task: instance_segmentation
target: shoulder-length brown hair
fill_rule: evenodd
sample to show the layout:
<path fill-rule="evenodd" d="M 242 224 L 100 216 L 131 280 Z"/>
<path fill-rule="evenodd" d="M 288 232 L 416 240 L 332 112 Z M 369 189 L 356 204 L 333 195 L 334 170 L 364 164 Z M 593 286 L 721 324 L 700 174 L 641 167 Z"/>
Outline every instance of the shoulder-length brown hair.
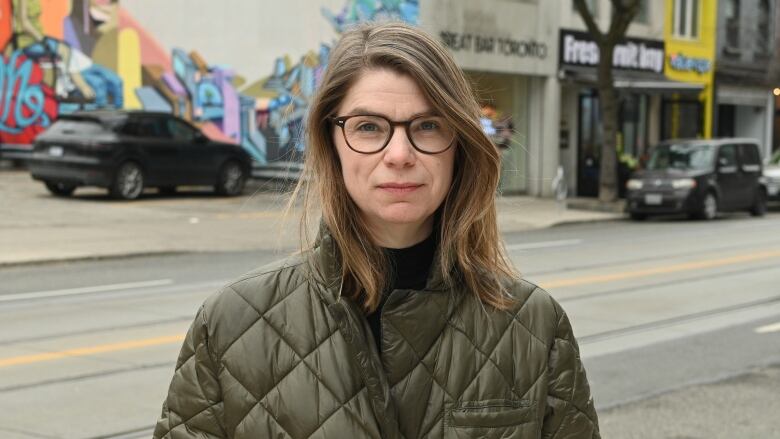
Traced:
<path fill-rule="evenodd" d="M 468 81 L 443 45 L 418 28 L 402 23 L 364 23 L 344 33 L 330 56 L 324 76 L 310 107 L 306 125 L 306 149 L 303 175 L 293 193 L 292 202 L 303 193 L 302 247 L 310 247 L 308 215 L 319 207 L 339 251 L 342 270 L 342 294 L 354 299 L 368 311 L 376 310 L 388 281 L 388 270 L 376 267 L 389 267 L 386 253 L 371 240 L 371 233 L 347 191 L 333 139 L 333 126 L 330 121 L 349 89 L 363 72 L 370 69 L 390 69 L 414 79 L 436 111 L 447 119 L 456 132 L 456 157 L 452 185 L 439 210 L 439 237 L 438 268 L 445 283 L 451 286 L 460 281 L 484 303 L 503 310 L 510 305 L 502 279 L 518 277 L 506 255 L 498 229 L 495 201 L 500 169 L 500 153 L 483 131 L 479 119 L 479 107 Z"/>

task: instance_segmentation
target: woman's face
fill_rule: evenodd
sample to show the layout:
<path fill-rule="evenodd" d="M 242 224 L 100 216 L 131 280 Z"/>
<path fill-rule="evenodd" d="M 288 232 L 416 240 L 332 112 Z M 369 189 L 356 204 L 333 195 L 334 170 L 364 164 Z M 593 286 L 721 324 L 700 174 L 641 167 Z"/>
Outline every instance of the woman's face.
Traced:
<path fill-rule="evenodd" d="M 353 151 L 347 144 L 341 128 L 335 125 L 332 133 L 338 154 L 347 191 L 376 235 L 385 239 L 380 245 L 389 246 L 412 245 L 424 239 L 430 234 L 433 222 L 433 214 L 442 203 L 448 192 L 452 182 L 455 153 L 454 146 L 439 154 L 425 154 L 418 151 L 412 146 L 403 126 L 399 125 L 392 128 L 392 137 L 385 148 L 373 154 L 364 154 Z M 415 81 L 411 77 L 386 69 L 371 69 L 364 72 L 348 91 L 337 111 L 336 116 L 340 117 L 358 114 L 369 114 L 380 115 L 392 121 L 406 121 L 423 114 L 428 115 L 436 113 Z M 405 239 L 413 242 L 398 242 Z"/>

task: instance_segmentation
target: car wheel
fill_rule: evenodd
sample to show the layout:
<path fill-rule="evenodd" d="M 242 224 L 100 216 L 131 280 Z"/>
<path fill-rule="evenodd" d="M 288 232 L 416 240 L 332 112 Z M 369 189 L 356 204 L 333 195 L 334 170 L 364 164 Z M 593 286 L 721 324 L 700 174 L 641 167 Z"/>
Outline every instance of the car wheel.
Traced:
<path fill-rule="evenodd" d="M 648 218 L 646 214 L 634 212 L 630 212 L 629 214 L 631 219 L 635 221 L 642 221 Z"/>
<path fill-rule="evenodd" d="M 144 190 L 144 178 L 143 171 L 137 163 L 133 162 L 124 162 L 119 168 L 115 176 L 114 182 L 110 190 L 111 195 L 115 198 L 130 200 L 138 198 Z"/>
<path fill-rule="evenodd" d="M 754 199 L 754 203 L 750 210 L 751 215 L 759 217 L 765 215 L 767 208 L 767 196 L 766 192 L 763 188 L 759 188 L 756 194 Z"/>
<path fill-rule="evenodd" d="M 63 183 L 63 182 L 46 181 L 44 184 L 51 194 L 61 197 L 67 197 L 73 194 L 77 186 L 74 184 Z"/>
<path fill-rule="evenodd" d="M 702 207 L 697 216 L 700 219 L 707 220 L 711 220 L 716 218 L 718 213 L 718 200 L 716 195 L 712 192 L 708 192 L 702 204 Z"/>
<path fill-rule="evenodd" d="M 217 182 L 215 189 L 218 194 L 226 196 L 233 196 L 240 195 L 243 191 L 246 181 L 247 176 L 245 171 L 241 164 L 235 161 L 229 161 L 222 166 L 218 175 Z"/>

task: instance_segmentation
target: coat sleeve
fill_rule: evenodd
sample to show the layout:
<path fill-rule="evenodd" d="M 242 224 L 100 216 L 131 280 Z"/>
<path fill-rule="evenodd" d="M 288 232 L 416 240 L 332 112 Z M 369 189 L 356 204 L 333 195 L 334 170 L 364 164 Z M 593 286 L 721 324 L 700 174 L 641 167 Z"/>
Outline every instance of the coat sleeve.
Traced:
<path fill-rule="evenodd" d="M 157 439 L 181 439 L 190 438 L 209 439 L 226 438 L 223 423 L 223 407 L 217 367 L 208 347 L 208 334 L 205 311 L 202 306 L 186 336 L 176 364 L 174 375 L 166 398 L 163 403 L 162 414 L 156 425 L 153 437 Z"/>
<path fill-rule="evenodd" d="M 550 439 L 600 439 L 598 421 L 585 371 L 580 358 L 579 349 L 568 318 L 559 304 L 555 303 L 557 327 L 554 339 L 549 353 L 547 369 L 548 373 L 548 384 L 547 403 L 543 426 L 543 438 Z"/>

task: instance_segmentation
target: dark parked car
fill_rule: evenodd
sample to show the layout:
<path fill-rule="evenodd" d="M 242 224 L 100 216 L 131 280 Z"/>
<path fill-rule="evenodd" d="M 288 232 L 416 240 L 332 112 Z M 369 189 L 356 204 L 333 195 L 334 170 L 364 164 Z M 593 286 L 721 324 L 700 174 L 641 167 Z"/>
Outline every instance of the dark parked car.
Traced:
<path fill-rule="evenodd" d="M 692 218 L 710 219 L 715 218 L 719 212 L 745 210 L 756 216 L 761 216 L 766 212 L 767 190 L 762 173 L 762 166 L 759 147 L 754 139 L 726 139 L 696 140 L 673 140 L 662 143 L 653 148 L 643 169 L 635 173 L 627 183 L 627 210 L 633 219 L 640 220 L 655 214 L 686 213 Z"/>
<path fill-rule="evenodd" d="M 764 169 L 764 177 L 767 188 L 768 198 L 771 200 L 775 200 L 780 201 L 780 151 L 778 149 L 770 159 Z"/>
<path fill-rule="evenodd" d="M 146 187 L 157 187 L 161 192 L 172 193 L 181 185 L 212 185 L 217 193 L 228 196 L 238 195 L 242 192 L 251 167 L 251 158 L 241 146 L 213 141 L 198 129 L 184 120 L 167 113 L 120 111 L 94 111 L 62 116 L 35 140 L 32 155 L 27 164 L 33 178 L 42 181 L 52 194 L 69 197 L 78 186 L 95 186 L 107 188 L 112 196 L 123 199 L 136 199 Z"/>

